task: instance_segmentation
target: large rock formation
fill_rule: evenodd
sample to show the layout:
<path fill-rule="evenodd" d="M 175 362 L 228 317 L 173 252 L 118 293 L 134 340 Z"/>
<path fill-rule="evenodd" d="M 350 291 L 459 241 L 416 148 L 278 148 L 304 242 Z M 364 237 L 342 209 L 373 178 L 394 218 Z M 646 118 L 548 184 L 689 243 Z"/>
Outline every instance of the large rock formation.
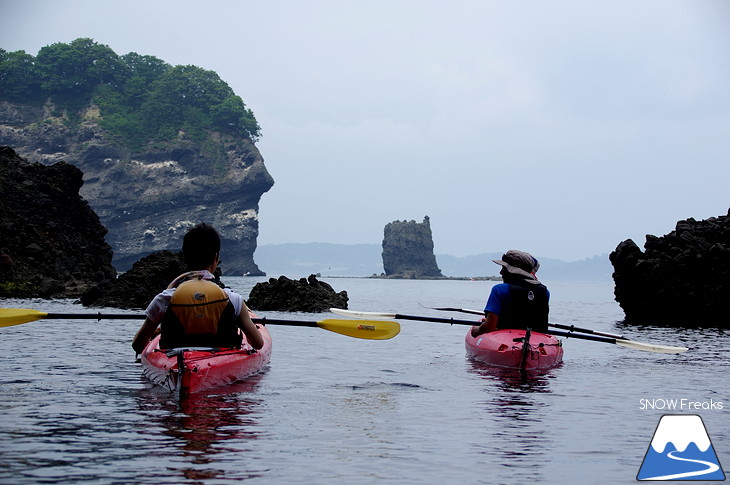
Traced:
<path fill-rule="evenodd" d="M 429 216 L 425 216 L 422 224 L 414 221 L 395 221 L 387 224 L 384 229 L 383 249 L 382 254 L 384 271 L 386 276 L 400 278 L 439 278 L 443 276 L 436 262 Z"/>
<path fill-rule="evenodd" d="M 319 281 L 314 275 L 296 280 L 292 280 L 282 275 L 278 279 L 270 278 L 268 282 L 257 283 L 251 291 L 247 302 L 250 309 L 263 311 L 320 312 L 327 311 L 331 308 L 347 308 L 348 296 L 346 291 L 336 292 L 329 284 Z"/>
<path fill-rule="evenodd" d="M 114 264 L 119 271 L 125 270 L 142 257 L 159 250 L 180 250 L 182 237 L 189 227 L 199 222 L 208 222 L 219 230 L 224 248 L 230 248 L 222 254 L 224 275 L 263 275 L 253 260 L 258 232 L 258 204 L 262 195 L 272 187 L 273 180 L 265 168 L 261 154 L 250 139 L 212 133 L 208 141 L 199 144 L 181 131 L 175 141 L 163 144 L 151 145 L 135 153 L 100 128 L 100 111 L 92 105 L 82 110 L 80 122 L 71 122 L 78 114 L 58 111 L 52 105 L 36 106 L 0 102 L 0 144 L 11 146 L 22 156 L 33 162 L 51 164 L 62 160 L 77 167 L 83 172 L 84 182 L 81 194 L 90 204 L 109 231 L 107 239 L 114 252 Z"/>
<path fill-rule="evenodd" d="M 615 297 L 624 311 L 627 322 L 675 325 L 694 325 L 730 328 L 730 297 L 728 293 L 730 286 L 730 211 L 728 215 L 697 221 L 692 218 L 678 222 L 674 231 L 661 237 L 647 235 L 643 251 L 630 239 L 620 243 L 609 257 L 614 267 Z"/>
<path fill-rule="evenodd" d="M 115 278 L 116 272 L 111 263 L 112 251 L 104 238 L 107 232 L 87 202 L 80 197 L 79 190 L 83 184 L 81 170 L 62 161 L 49 166 L 31 163 L 21 158 L 10 147 L 0 146 L 0 296 L 19 297 L 75 297 L 103 281 Z"/>
<path fill-rule="evenodd" d="M 163 250 L 149 255 L 134 263 L 131 269 L 121 275 L 116 279 L 103 282 L 97 286 L 91 288 L 81 296 L 80 301 L 84 306 L 99 307 L 110 307 L 130 309 L 145 309 L 155 296 L 164 289 L 178 276 L 188 271 L 182 252 L 174 252 Z"/>

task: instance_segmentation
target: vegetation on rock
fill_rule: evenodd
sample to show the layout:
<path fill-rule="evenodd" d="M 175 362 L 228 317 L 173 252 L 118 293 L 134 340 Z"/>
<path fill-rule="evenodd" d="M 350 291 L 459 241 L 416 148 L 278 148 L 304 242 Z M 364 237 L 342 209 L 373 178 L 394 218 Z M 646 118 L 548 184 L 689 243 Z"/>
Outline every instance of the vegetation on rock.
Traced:
<path fill-rule="evenodd" d="M 84 106 L 97 105 L 100 111 L 102 127 L 121 138 L 124 143 L 137 150 L 151 142 L 167 142 L 175 139 L 181 130 L 194 140 L 201 141 L 207 137 L 208 130 L 249 138 L 255 142 L 260 136 L 260 128 L 252 112 L 224 81 L 214 72 L 194 66 L 172 66 L 154 56 L 131 53 L 119 56 L 110 48 L 87 38 L 79 38 L 68 44 L 56 43 L 43 47 L 35 57 L 23 51 L 9 52 L 0 48 L 0 100 L 12 102 L 43 105 L 49 100 L 59 109 L 66 110 L 71 122 L 80 122 L 78 114 Z"/>
<path fill-rule="evenodd" d="M 225 275 L 263 275 L 253 260 L 258 232 L 258 203 L 262 194 L 269 190 L 274 183 L 255 144 L 261 132 L 252 113 L 216 73 L 193 66 L 172 66 L 157 58 L 134 53 L 118 56 L 113 50 L 90 39 L 78 39 L 68 44 L 58 43 L 43 47 L 35 57 L 22 51 L 10 52 L 0 49 L 0 145 L 11 147 L 26 160 L 49 166 L 62 160 L 84 172 L 81 192 L 109 231 L 106 240 L 112 246 L 115 269 L 126 272 L 141 257 L 160 250 L 178 250 L 185 230 L 201 220 L 217 227 L 227 251 Z"/>

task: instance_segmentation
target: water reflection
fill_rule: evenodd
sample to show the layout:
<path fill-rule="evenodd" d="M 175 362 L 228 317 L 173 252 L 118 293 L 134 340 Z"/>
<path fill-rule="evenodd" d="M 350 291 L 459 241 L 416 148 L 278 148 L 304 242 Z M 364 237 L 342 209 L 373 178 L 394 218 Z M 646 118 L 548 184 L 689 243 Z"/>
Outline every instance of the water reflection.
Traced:
<path fill-rule="evenodd" d="M 181 458 L 182 464 L 177 470 L 185 479 L 201 482 L 214 479 L 231 478 L 232 471 L 223 466 L 229 464 L 231 454 L 239 458 L 240 454 L 251 450 L 250 442 L 259 438 L 262 434 L 257 425 L 256 417 L 261 403 L 255 396 L 256 388 L 263 375 L 259 374 L 244 381 L 215 390 L 190 395 L 180 401 L 160 388 L 144 389 L 138 400 L 141 411 L 153 419 L 145 432 L 158 435 L 150 437 L 152 441 L 167 443 L 167 454 Z M 262 476 L 263 472 L 249 470 L 243 473 L 239 469 L 235 471 L 236 479 Z"/>
<path fill-rule="evenodd" d="M 481 362 L 469 360 L 468 371 L 488 381 L 494 382 L 501 386 L 502 390 L 523 393 L 534 393 L 536 392 L 547 393 L 551 392 L 549 384 L 555 370 L 560 368 L 562 364 L 552 369 L 531 371 L 527 372 L 516 369 L 509 369 L 491 366 Z"/>
<path fill-rule="evenodd" d="M 628 323 L 624 321 L 617 324 L 627 339 L 644 342 L 687 347 L 689 351 L 675 355 L 665 354 L 649 353 L 657 364 L 665 365 L 669 364 L 684 367 L 695 367 L 698 362 L 711 362 L 714 367 L 730 367 L 730 360 L 727 356 L 727 348 L 730 343 L 730 330 L 719 328 L 693 327 L 672 327 L 633 323 Z M 642 357 L 648 360 L 647 355 Z"/>
<path fill-rule="evenodd" d="M 551 392 L 550 383 L 556 369 L 526 372 L 515 369 L 497 368 L 477 361 L 469 361 L 468 368 L 470 372 L 485 380 L 488 385 L 483 389 L 490 397 L 482 403 L 486 426 L 484 440 L 477 445 L 477 452 L 485 456 L 490 465 L 497 465 L 501 471 L 497 472 L 500 476 L 509 476 L 511 481 L 520 482 L 539 481 L 545 478 L 545 464 L 549 462 L 549 453 L 554 444 L 550 434 L 550 423 L 546 399 Z"/>

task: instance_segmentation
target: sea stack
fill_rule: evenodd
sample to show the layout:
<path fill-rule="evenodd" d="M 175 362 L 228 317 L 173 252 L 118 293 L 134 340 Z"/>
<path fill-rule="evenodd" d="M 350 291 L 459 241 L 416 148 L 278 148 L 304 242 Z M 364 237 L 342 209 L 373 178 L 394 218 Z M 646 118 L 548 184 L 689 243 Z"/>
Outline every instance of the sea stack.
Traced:
<path fill-rule="evenodd" d="M 422 223 L 418 223 L 413 220 L 409 221 L 394 221 L 386 225 L 384 229 L 383 250 L 382 254 L 384 271 L 386 276 L 394 278 L 415 279 L 443 278 L 440 268 L 438 268 L 434 252 L 434 247 L 429 217 L 425 216 Z"/>

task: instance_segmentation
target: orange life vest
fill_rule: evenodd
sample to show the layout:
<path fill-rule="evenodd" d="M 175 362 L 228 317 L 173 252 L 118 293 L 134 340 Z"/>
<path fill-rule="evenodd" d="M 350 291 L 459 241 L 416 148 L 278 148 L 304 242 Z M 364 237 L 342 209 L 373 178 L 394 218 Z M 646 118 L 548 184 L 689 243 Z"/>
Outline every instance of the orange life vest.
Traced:
<path fill-rule="evenodd" d="M 162 348 L 172 348 L 189 346 L 202 347 L 230 347 L 241 348 L 242 337 L 237 328 L 233 305 L 222 288 L 210 280 L 195 278 L 183 282 L 176 289 L 172 296 L 168 307 L 161 323 L 161 340 L 160 344 Z"/>

